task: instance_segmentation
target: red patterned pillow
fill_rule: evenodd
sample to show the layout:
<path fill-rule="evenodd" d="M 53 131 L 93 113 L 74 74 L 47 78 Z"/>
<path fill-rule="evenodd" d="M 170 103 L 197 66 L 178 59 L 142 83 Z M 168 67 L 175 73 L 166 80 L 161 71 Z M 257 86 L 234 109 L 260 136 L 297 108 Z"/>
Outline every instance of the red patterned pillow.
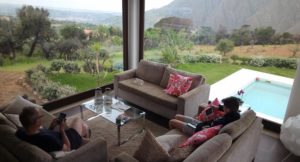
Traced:
<path fill-rule="evenodd" d="M 216 107 L 214 106 L 210 106 L 210 105 L 202 111 L 196 118 L 196 119 L 201 121 L 204 122 L 211 121 L 223 116 L 224 116 L 224 112 L 220 110 Z"/>
<path fill-rule="evenodd" d="M 187 77 L 177 74 L 170 74 L 170 77 L 168 82 L 167 89 L 165 89 L 165 92 L 168 94 L 175 96 L 179 96 L 185 93 L 190 89 L 192 82 L 192 77 Z"/>
<path fill-rule="evenodd" d="M 213 137 L 218 134 L 219 130 L 221 129 L 222 125 L 217 125 L 219 126 L 216 126 L 204 129 L 201 131 L 195 133 L 194 135 L 187 139 L 184 143 L 179 146 L 180 147 L 184 147 L 192 145 L 196 146 L 201 144 L 207 140 L 211 139 Z"/>

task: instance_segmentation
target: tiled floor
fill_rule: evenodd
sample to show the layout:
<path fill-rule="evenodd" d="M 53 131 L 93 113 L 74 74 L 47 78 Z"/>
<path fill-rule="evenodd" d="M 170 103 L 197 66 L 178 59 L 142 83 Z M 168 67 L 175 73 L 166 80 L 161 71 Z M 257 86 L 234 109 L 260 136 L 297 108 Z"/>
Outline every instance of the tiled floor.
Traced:
<path fill-rule="evenodd" d="M 284 147 L 279 138 L 279 135 L 269 131 L 264 130 L 261 136 L 261 138 L 256 155 L 255 162 L 300 162 L 300 157 L 296 156 L 292 154 Z"/>

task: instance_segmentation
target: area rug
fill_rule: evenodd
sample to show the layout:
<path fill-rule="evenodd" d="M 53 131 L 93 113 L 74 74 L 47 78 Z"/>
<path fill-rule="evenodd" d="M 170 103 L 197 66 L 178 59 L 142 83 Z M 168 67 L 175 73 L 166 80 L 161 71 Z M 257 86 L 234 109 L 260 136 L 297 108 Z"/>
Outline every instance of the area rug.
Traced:
<path fill-rule="evenodd" d="M 86 123 L 88 124 L 92 131 L 91 142 L 95 139 L 99 137 L 103 138 L 107 142 L 108 150 L 108 155 L 109 159 L 112 159 L 122 152 L 125 152 L 129 154 L 129 155 L 133 155 L 139 146 L 142 140 L 144 133 L 144 132 L 137 134 L 136 132 L 142 128 L 142 119 L 128 123 L 121 128 L 121 141 L 128 138 L 129 137 L 134 134 L 136 134 L 136 136 L 120 146 L 117 145 L 118 140 L 117 139 L 117 126 L 111 122 L 100 116 L 96 117 L 91 120 L 87 120 Z M 145 127 L 146 129 L 151 131 L 155 136 L 159 136 L 165 134 L 168 130 L 168 129 L 155 123 L 151 121 L 146 119 L 145 122 Z M 91 117 L 97 115 L 89 110 L 85 110 L 83 114 L 85 120 Z M 80 117 L 80 113 L 72 116 L 67 117 L 69 122 L 72 118 L 76 116 Z"/>

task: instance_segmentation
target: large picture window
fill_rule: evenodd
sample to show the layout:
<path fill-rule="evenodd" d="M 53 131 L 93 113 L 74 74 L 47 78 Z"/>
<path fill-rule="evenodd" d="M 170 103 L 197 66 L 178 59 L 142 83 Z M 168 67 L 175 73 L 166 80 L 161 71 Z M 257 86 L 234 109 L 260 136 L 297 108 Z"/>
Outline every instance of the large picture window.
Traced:
<path fill-rule="evenodd" d="M 122 11 L 122 1 L 116 0 L 109 1 L 101 0 L 85 0 L 87 1 L 72 0 L 34 1 L 26 0 L 4 0 L 0 2 L 0 103 L 4 103 L 10 100 L 13 96 L 26 94 L 30 98 L 35 100 L 40 104 L 55 100 L 112 83 L 113 75 L 123 70 L 123 46 Z"/>
<path fill-rule="evenodd" d="M 145 0 L 144 56 L 144 59 L 159 62 L 170 64 L 172 67 L 183 70 L 202 74 L 206 76 L 208 84 L 213 84 L 232 73 L 242 68 L 251 69 L 279 75 L 291 78 L 294 78 L 297 59 L 300 55 L 299 35 L 300 29 L 297 25 L 300 21 L 294 16 L 299 14 L 296 6 L 299 5 L 299 2 L 289 2 L 284 5 L 276 1 L 269 0 L 270 5 L 266 6 L 261 0 L 235 1 L 230 2 L 224 1 L 190 0 L 186 1 L 178 0 Z"/>

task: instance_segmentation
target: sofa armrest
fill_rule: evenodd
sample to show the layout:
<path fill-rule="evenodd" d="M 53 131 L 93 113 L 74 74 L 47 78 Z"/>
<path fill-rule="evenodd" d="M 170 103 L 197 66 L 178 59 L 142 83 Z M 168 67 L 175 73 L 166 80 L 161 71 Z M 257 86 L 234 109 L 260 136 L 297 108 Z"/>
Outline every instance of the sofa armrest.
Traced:
<path fill-rule="evenodd" d="M 186 158 L 183 162 L 193 162 L 197 161 L 202 162 L 217 162 L 230 147 L 232 143 L 232 138 L 228 135 L 224 133 L 225 134 L 220 134 L 207 141 L 201 145 Z"/>
<path fill-rule="evenodd" d="M 129 79 L 135 77 L 136 73 L 136 69 L 132 69 L 116 74 L 114 77 L 114 89 L 115 95 L 117 98 L 118 94 L 118 83 L 123 80 Z"/>
<path fill-rule="evenodd" d="M 126 153 L 124 152 L 123 152 L 121 153 L 116 157 L 115 157 L 113 161 L 116 162 L 140 162 Z"/>
<path fill-rule="evenodd" d="M 182 114 L 188 116 L 194 117 L 198 113 L 198 109 L 199 105 L 203 103 L 207 103 L 208 101 L 210 89 L 210 85 L 206 84 L 202 84 L 204 85 L 199 85 L 199 86 L 180 96 L 178 98 L 177 112 L 178 114 Z"/>
<path fill-rule="evenodd" d="M 67 155 L 62 158 L 58 159 L 57 162 L 84 162 L 82 161 L 91 162 L 107 162 L 108 160 L 107 149 L 107 145 L 105 140 L 101 138 L 96 138 L 98 139 L 93 140 L 82 146 L 80 148 L 73 152 Z"/>

